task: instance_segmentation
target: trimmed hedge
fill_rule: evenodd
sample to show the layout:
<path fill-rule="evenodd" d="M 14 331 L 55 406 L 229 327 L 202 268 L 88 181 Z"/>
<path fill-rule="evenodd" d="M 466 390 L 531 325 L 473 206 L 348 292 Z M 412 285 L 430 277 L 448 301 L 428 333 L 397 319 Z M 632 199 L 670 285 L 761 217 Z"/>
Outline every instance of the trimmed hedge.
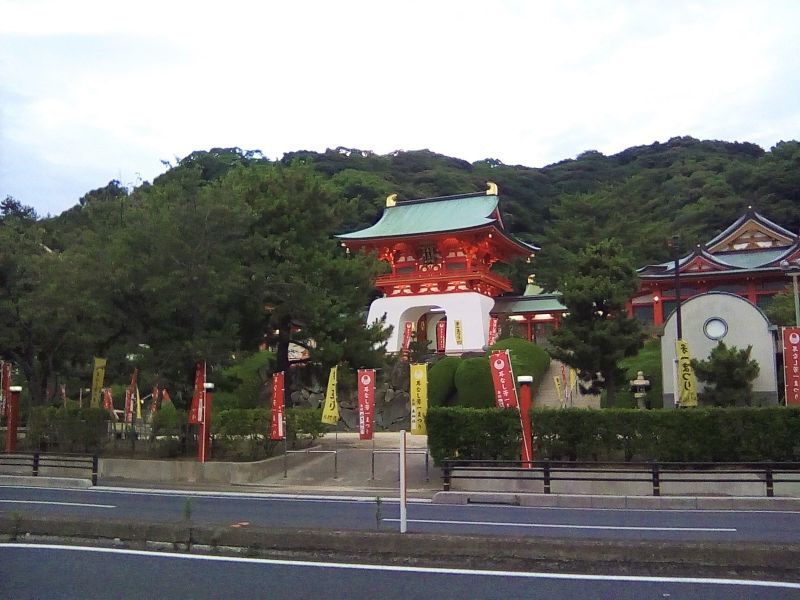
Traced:
<path fill-rule="evenodd" d="M 455 400 L 455 374 L 461 361 L 459 357 L 445 357 L 433 364 L 428 373 L 428 397 L 429 407 L 438 406 L 449 406 L 453 404 Z"/>
<path fill-rule="evenodd" d="M 704 408 L 681 410 L 648 411 L 625 409 L 589 410 L 583 409 L 535 409 L 531 411 L 536 459 L 591 461 L 638 461 L 717 462 L 800 461 L 800 408 L 771 407 L 766 408 Z M 518 458 L 520 439 L 519 414 L 512 410 L 484 409 L 435 408 L 428 412 L 429 448 L 438 465 L 444 458 L 491 459 Z"/>
<path fill-rule="evenodd" d="M 491 372 L 488 358 L 484 357 L 462 358 L 455 373 L 454 382 L 457 392 L 457 402 L 459 406 L 474 408 L 488 408 L 495 405 L 495 398 Z"/>
<path fill-rule="evenodd" d="M 108 439 L 108 412 L 98 408 L 79 408 L 75 406 L 59 407 L 51 406 L 43 407 L 31 407 L 28 419 L 25 445 L 30 450 L 56 450 L 61 452 L 88 453 L 98 452 Z"/>
<path fill-rule="evenodd" d="M 512 367 L 515 376 L 529 375 L 533 377 L 534 387 L 538 388 L 550 364 L 551 359 L 549 353 L 537 344 L 518 338 L 513 337 L 500 340 L 490 347 L 490 351 L 501 350 L 510 350 Z"/>
<path fill-rule="evenodd" d="M 492 460 L 512 460 L 519 457 L 519 450 L 521 439 L 519 414 L 515 411 L 492 408 L 488 409 L 481 409 L 458 407 L 430 407 L 427 414 L 428 443 L 430 452 L 435 464 L 439 465 L 446 458 L 458 458 Z"/>

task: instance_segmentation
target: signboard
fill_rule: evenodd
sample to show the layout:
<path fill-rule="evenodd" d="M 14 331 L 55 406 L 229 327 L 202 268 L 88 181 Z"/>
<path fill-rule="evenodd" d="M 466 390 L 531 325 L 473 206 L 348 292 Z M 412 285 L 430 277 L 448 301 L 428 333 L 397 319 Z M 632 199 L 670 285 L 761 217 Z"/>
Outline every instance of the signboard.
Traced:
<path fill-rule="evenodd" d="M 411 321 L 406 321 L 404 324 L 404 328 L 402 342 L 402 352 L 407 353 L 409 349 L 412 335 L 412 328 L 413 326 Z"/>
<path fill-rule="evenodd" d="M 496 406 L 499 408 L 518 408 L 518 402 L 511 364 L 510 357 L 508 350 L 496 351 L 490 354 L 490 364 L 496 399 Z"/>
<path fill-rule="evenodd" d="M 800 327 L 784 327 L 782 330 L 784 369 L 785 391 L 785 400 L 787 406 L 796 406 L 800 405 Z"/>
<path fill-rule="evenodd" d="M 369 440 L 373 438 L 374 422 L 375 388 L 375 369 L 359 369 L 357 374 L 358 386 L 359 435 L 359 440 Z"/>
<path fill-rule="evenodd" d="M 676 352 L 678 364 L 676 404 L 680 407 L 696 407 L 698 402 L 696 378 L 693 370 L 691 366 L 691 359 L 688 342 L 680 338 L 676 342 Z"/>
<path fill-rule="evenodd" d="M 426 435 L 427 433 L 425 420 L 428 406 L 427 387 L 427 365 L 423 363 L 410 365 L 410 391 L 411 413 L 411 422 L 410 433 L 415 434 Z"/>
<path fill-rule="evenodd" d="M 489 323 L 488 338 L 488 346 L 494 345 L 497 341 L 499 334 L 499 319 L 496 317 L 490 317 Z"/>
<path fill-rule="evenodd" d="M 447 323 L 446 319 L 442 319 L 436 322 L 436 334 L 437 352 L 444 353 L 446 349 L 446 339 Z"/>
<path fill-rule="evenodd" d="M 272 403 L 271 426 L 271 440 L 281 440 L 285 438 L 284 423 L 283 414 L 284 416 L 284 371 L 273 373 L 272 388 Z"/>
<path fill-rule="evenodd" d="M 458 345 L 463 345 L 463 335 L 462 320 L 455 320 L 454 325 L 455 343 Z"/>

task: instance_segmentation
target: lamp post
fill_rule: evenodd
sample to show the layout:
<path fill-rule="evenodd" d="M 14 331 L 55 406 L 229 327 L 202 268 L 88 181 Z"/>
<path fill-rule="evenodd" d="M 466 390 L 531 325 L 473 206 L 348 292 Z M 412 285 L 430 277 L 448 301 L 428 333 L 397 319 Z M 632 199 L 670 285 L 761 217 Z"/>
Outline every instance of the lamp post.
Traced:
<path fill-rule="evenodd" d="M 5 451 L 8 453 L 16 452 L 17 442 L 17 432 L 19 424 L 19 399 L 21 390 L 21 386 L 12 386 L 8 388 L 9 392 L 9 396 L 6 400 L 6 410 L 7 422 L 5 442 Z"/>
<path fill-rule="evenodd" d="M 800 276 L 800 259 L 795 259 L 792 261 L 784 260 L 780 262 L 780 266 L 787 276 L 792 277 L 795 314 L 795 326 L 800 326 L 800 297 L 798 294 L 798 276 Z"/>

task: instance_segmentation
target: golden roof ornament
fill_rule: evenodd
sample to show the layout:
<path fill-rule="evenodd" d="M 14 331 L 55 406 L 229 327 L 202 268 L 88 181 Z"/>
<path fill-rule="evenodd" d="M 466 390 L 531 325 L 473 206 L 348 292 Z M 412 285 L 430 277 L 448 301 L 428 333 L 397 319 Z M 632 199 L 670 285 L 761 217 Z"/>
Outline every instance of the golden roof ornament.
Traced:
<path fill-rule="evenodd" d="M 396 204 L 397 193 L 394 193 L 387 196 L 385 205 L 387 208 L 390 207 L 394 207 Z"/>
<path fill-rule="evenodd" d="M 488 188 L 486 192 L 486 195 L 497 195 L 498 193 L 498 188 L 496 183 L 489 181 L 486 182 Z"/>

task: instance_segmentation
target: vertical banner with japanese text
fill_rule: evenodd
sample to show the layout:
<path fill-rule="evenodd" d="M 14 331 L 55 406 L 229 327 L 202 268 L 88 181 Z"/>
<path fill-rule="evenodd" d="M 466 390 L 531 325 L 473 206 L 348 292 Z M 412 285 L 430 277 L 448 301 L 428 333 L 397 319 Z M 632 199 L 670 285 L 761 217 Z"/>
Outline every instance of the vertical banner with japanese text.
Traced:
<path fill-rule="evenodd" d="M 444 353 L 446 349 L 446 339 L 447 323 L 446 319 L 440 319 L 436 324 L 436 335 L 437 353 Z"/>
<path fill-rule="evenodd" d="M 490 317 L 489 324 L 488 335 L 488 339 L 487 343 L 489 347 L 496 343 L 499 336 L 499 319 L 496 317 Z"/>
<path fill-rule="evenodd" d="M 427 384 L 427 366 L 425 363 L 415 364 L 410 364 L 410 391 L 411 415 L 410 434 L 427 435 L 426 422 L 426 418 L 428 407 Z"/>
<path fill-rule="evenodd" d="M 337 365 L 330 369 L 329 377 L 321 420 L 322 423 L 333 425 L 337 424 L 340 418 L 337 397 Z"/>
<path fill-rule="evenodd" d="M 455 343 L 458 345 L 463 345 L 463 328 L 461 320 L 454 320 L 454 333 Z"/>
<path fill-rule="evenodd" d="M 357 373 L 358 389 L 359 432 L 359 440 L 369 440 L 373 439 L 374 423 L 375 385 L 375 369 L 359 369 Z"/>
<path fill-rule="evenodd" d="M 800 405 L 800 327 L 783 327 L 782 332 L 785 385 L 785 402 L 787 406 L 796 406 Z"/>
<path fill-rule="evenodd" d="M 273 373 L 272 387 L 271 433 L 270 440 L 281 440 L 285 438 L 284 423 L 284 371 Z"/>
<path fill-rule="evenodd" d="M 510 356 L 508 350 L 491 352 L 490 357 L 490 365 L 494 387 L 496 400 L 496 406 L 499 408 L 518 408 L 518 402 L 515 383 L 513 377 Z"/>
<path fill-rule="evenodd" d="M 409 350 L 412 334 L 413 325 L 411 321 L 406 321 L 404 324 L 403 336 L 402 341 L 402 349 L 403 353 L 407 353 Z"/>
<path fill-rule="evenodd" d="M 135 368 L 132 377 L 130 384 L 126 389 L 125 397 L 124 420 L 125 423 L 133 423 L 134 406 L 138 375 L 138 368 Z"/>
<path fill-rule="evenodd" d="M 678 401 L 677 404 L 680 407 L 696 407 L 698 403 L 697 387 L 695 374 L 691 366 L 691 357 L 688 342 L 682 339 L 677 339 L 676 343 L 677 369 L 678 367 L 677 380 L 678 387 L 676 397 Z"/>
<path fill-rule="evenodd" d="M 92 381 L 90 407 L 95 408 L 99 407 L 100 405 L 101 390 L 103 389 L 104 377 L 107 363 L 107 359 L 98 357 L 93 357 L 93 364 Z"/>
<path fill-rule="evenodd" d="M 195 383 L 190 408 L 188 420 L 189 424 L 199 424 L 202 420 L 201 416 L 203 402 L 202 402 L 205 389 L 205 372 L 206 370 L 204 361 L 198 361 L 196 364 Z"/>
<path fill-rule="evenodd" d="M 562 384 L 560 376 L 554 376 L 553 378 L 556 391 L 559 402 L 559 405 L 562 409 L 565 405 L 565 398 L 564 394 L 562 390 Z"/>

